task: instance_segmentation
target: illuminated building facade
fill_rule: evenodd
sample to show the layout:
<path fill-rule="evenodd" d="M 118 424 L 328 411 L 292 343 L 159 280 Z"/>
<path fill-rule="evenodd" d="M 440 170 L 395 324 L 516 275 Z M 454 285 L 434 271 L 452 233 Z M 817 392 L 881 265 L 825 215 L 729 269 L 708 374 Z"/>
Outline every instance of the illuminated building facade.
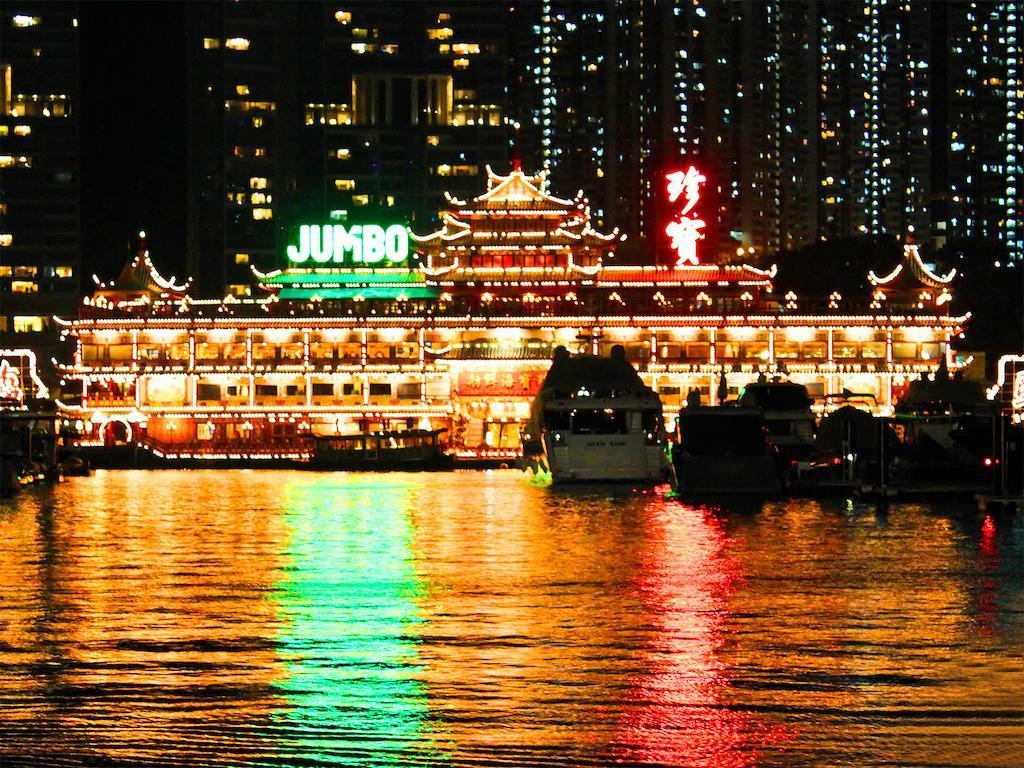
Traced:
<path fill-rule="evenodd" d="M 403 237 L 395 221 L 308 225 L 293 234 L 284 267 L 256 273 L 263 297 L 192 299 L 189 284 L 165 279 L 154 270 L 144 246 L 113 283 L 99 285 L 76 319 L 61 322 L 76 351 L 63 376 L 82 383 L 81 401 L 61 404 L 68 416 L 82 422 L 92 442 L 133 440 L 164 457 L 308 458 L 311 436 L 422 428 L 447 428 L 450 448 L 459 456 L 507 459 L 518 454 L 521 431 L 556 346 L 605 355 L 618 343 L 671 415 L 694 387 L 713 404 L 723 374 L 731 393 L 763 374 L 786 374 L 820 397 L 845 391 L 872 394 L 886 411 L 910 378 L 935 370 L 943 356 L 955 368 L 948 342 L 966 319 L 948 316 L 950 276 L 933 275 L 910 245 L 903 261 L 887 274 L 871 276 L 875 292 L 867 297 L 830 296 L 819 301 L 771 292 L 775 271 L 719 262 L 698 243 L 696 261 L 669 267 L 614 265 L 621 234 L 595 230 L 586 197 L 560 198 L 548 191 L 545 173 L 526 174 L 516 165 L 504 176 L 486 169 L 486 190 L 474 197 L 449 197 L 437 231 Z M 656 184 L 670 198 L 676 178 L 670 173 Z M 688 214 L 700 215 L 699 198 Z"/>
<path fill-rule="evenodd" d="M 79 129 L 77 113 L 79 35 L 76 3 L 68 2 L 5 3 L 0 19 L 0 251 L 0 330 L 3 346 L 32 347 L 47 364 L 55 350 L 57 337 L 51 316 L 72 311 L 79 301 L 80 234 L 79 229 Z"/>

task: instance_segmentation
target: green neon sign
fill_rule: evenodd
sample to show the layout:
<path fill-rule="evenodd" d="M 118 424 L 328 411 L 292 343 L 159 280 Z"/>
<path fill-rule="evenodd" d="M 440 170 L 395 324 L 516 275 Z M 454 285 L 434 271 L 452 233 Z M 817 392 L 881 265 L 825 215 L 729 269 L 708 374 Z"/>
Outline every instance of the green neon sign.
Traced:
<path fill-rule="evenodd" d="M 374 224 L 354 225 L 348 227 L 336 225 L 301 225 L 299 229 L 299 245 L 287 245 L 287 255 L 290 262 L 302 265 L 310 260 L 318 264 L 342 264 L 348 262 L 355 264 L 377 264 L 385 260 L 393 264 L 405 262 L 409 254 L 409 233 L 405 226 L 396 223 L 386 227 Z"/>

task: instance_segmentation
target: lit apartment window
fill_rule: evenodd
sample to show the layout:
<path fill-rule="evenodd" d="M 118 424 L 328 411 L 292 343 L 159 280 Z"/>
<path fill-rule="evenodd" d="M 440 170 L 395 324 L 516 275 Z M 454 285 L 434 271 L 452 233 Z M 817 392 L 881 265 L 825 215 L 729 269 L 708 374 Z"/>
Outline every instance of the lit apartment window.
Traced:
<path fill-rule="evenodd" d="M 479 44 L 473 43 L 457 43 L 452 45 L 452 53 L 460 55 L 465 55 L 480 54 L 480 48 Z"/>
<path fill-rule="evenodd" d="M 442 43 L 438 44 L 438 54 L 445 55 L 451 53 L 451 45 L 447 43 Z"/>
<path fill-rule="evenodd" d="M 23 28 L 35 26 L 41 24 L 41 18 L 37 16 L 19 15 L 21 14 L 13 16 L 13 22 L 15 27 Z"/>
<path fill-rule="evenodd" d="M 455 89 L 453 98 L 458 101 L 464 101 L 476 99 L 476 89 Z"/>
<path fill-rule="evenodd" d="M 0 155 L 0 168 L 14 167 L 31 168 L 32 164 L 31 158 L 24 156 Z"/>
<path fill-rule="evenodd" d="M 253 150 L 253 157 L 266 157 L 266 148 L 262 147 L 254 147 Z"/>
<path fill-rule="evenodd" d="M 12 267 L 8 265 L 0 265 L 0 277 L 11 277 L 13 273 Z"/>
<path fill-rule="evenodd" d="M 28 125 L 15 125 L 13 131 L 14 135 L 23 137 L 31 134 L 31 127 Z"/>
<path fill-rule="evenodd" d="M 40 48 L 34 48 L 32 52 L 32 53 L 35 58 L 40 58 L 42 55 L 42 49 Z"/>
<path fill-rule="evenodd" d="M 359 195 L 353 195 L 352 200 L 353 204 L 357 206 L 365 206 L 369 205 L 369 196 L 365 194 L 361 194 Z"/>
<path fill-rule="evenodd" d="M 254 205 L 262 205 L 268 202 L 268 197 L 265 193 L 261 192 L 253 192 L 250 197 L 250 202 Z"/>
<path fill-rule="evenodd" d="M 368 30 L 365 28 L 353 28 L 351 33 L 353 37 L 362 39 L 366 39 L 368 36 Z"/>
<path fill-rule="evenodd" d="M 335 152 L 335 157 L 338 159 L 349 159 L 351 155 L 350 149 L 346 148 L 338 148 Z"/>
<path fill-rule="evenodd" d="M 473 176 L 478 175 L 479 171 L 477 166 L 473 165 L 454 165 L 442 164 L 437 167 L 437 174 L 443 176 Z"/>
<path fill-rule="evenodd" d="M 378 50 L 376 44 L 360 42 L 353 42 L 351 45 L 351 50 L 357 54 L 374 53 Z"/>
<path fill-rule="evenodd" d="M 440 142 L 440 137 L 436 135 L 428 135 L 426 139 L 428 145 L 433 146 L 438 146 Z"/>
<path fill-rule="evenodd" d="M 344 191 L 350 191 L 355 189 L 355 181 L 352 179 L 335 178 L 335 186 L 337 190 Z"/>
<path fill-rule="evenodd" d="M 250 263 L 250 257 L 248 253 L 235 253 L 234 259 L 236 265 L 246 265 Z"/>
<path fill-rule="evenodd" d="M 465 58 L 461 58 L 453 60 L 453 66 L 456 68 L 468 68 L 469 64 L 469 60 Z"/>
<path fill-rule="evenodd" d="M 11 291 L 14 293 L 34 293 L 38 292 L 38 285 L 35 281 L 13 280 L 11 283 Z"/>
<path fill-rule="evenodd" d="M 7 125 L 0 125 L 0 137 L 9 135 L 8 134 L 9 130 Z"/>
<path fill-rule="evenodd" d="M 244 284 L 232 284 L 228 286 L 228 292 L 232 295 L 238 297 L 246 297 L 251 295 L 251 286 Z"/>
<path fill-rule="evenodd" d="M 13 329 L 14 333 L 25 333 L 42 332 L 46 324 L 45 318 L 41 316 L 19 316 L 15 315 L 13 318 Z"/>
<path fill-rule="evenodd" d="M 393 55 L 398 53 L 398 44 L 385 44 L 380 47 L 382 52 L 389 55 Z"/>
<path fill-rule="evenodd" d="M 0 236 L 0 247 L 8 247 L 12 245 L 13 241 L 13 235 L 9 233 L 2 233 Z"/>
<path fill-rule="evenodd" d="M 348 25 L 352 20 L 352 16 L 351 12 L 343 10 L 338 10 L 335 14 L 335 18 L 338 23 L 344 25 Z"/>
<path fill-rule="evenodd" d="M 235 86 L 236 94 L 241 95 L 250 95 L 250 90 L 248 85 L 243 84 L 239 84 Z"/>
<path fill-rule="evenodd" d="M 220 38 L 203 38 L 203 48 L 207 50 L 217 49 L 220 48 Z"/>
<path fill-rule="evenodd" d="M 342 221 L 347 220 L 348 211 L 344 209 L 332 209 L 329 214 L 329 218 L 333 221 Z"/>
<path fill-rule="evenodd" d="M 453 35 L 453 30 L 448 27 L 442 27 L 438 28 L 429 28 L 427 31 L 427 38 L 433 40 L 445 40 L 451 38 Z"/>
<path fill-rule="evenodd" d="M 53 277 L 64 279 L 73 277 L 74 271 L 72 266 L 68 265 L 59 265 L 51 268 Z"/>
<path fill-rule="evenodd" d="M 442 24 L 450 21 L 451 17 L 449 13 L 444 12 L 440 12 L 437 17 L 437 23 Z"/>
<path fill-rule="evenodd" d="M 387 195 L 386 198 L 386 205 L 389 207 L 393 207 L 395 204 L 395 197 L 392 195 Z"/>
<path fill-rule="evenodd" d="M 269 220 L 273 218 L 273 212 L 271 208 L 254 208 L 252 211 L 253 220 Z"/>
<path fill-rule="evenodd" d="M 228 38 L 225 42 L 225 47 L 237 51 L 245 51 L 249 50 L 250 42 L 248 39 L 241 37 L 236 37 L 232 38 Z"/>
<path fill-rule="evenodd" d="M 252 126 L 255 128 L 259 128 L 263 127 L 264 123 L 264 119 L 261 117 L 252 117 Z"/>
<path fill-rule="evenodd" d="M 249 180 L 249 184 L 251 189 L 257 189 L 262 190 L 267 188 L 268 184 L 266 177 L 251 177 Z"/>

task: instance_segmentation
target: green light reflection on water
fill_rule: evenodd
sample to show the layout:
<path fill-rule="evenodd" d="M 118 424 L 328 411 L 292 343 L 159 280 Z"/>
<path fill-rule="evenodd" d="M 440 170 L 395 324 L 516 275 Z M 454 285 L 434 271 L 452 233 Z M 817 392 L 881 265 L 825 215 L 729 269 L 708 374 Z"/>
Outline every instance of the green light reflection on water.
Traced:
<path fill-rule="evenodd" d="M 416 485 L 406 476 L 334 475 L 307 476 L 285 488 L 285 519 L 290 529 L 285 568 L 275 596 L 283 629 L 277 641 L 286 673 L 278 685 L 290 706 L 278 716 L 288 725 L 285 749 L 305 760 L 343 765 L 390 765 L 418 758 L 439 759 L 428 743 L 426 689 L 419 677 L 417 600 L 424 590 L 414 571 L 411 508 Z"/>

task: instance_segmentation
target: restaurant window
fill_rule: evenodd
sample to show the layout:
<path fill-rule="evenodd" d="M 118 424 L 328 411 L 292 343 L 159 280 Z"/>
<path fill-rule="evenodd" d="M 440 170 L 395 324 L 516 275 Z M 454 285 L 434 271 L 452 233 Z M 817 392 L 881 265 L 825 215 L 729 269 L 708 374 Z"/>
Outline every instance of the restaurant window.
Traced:
<path fill-rule="evenodd" d="M 916 359 L 918 355 L 917 350 L 917 346 L 915 343 L 905 342 L 896 342 L 892 344 L 894 358 L 907 359 Z"/>
<path fill-rule="evenodd" d="M 202 383 L 197 384 L 197 400 L 204 401 L 220 401 L 221 397 L 221 388 L 220 384 Z"/>

